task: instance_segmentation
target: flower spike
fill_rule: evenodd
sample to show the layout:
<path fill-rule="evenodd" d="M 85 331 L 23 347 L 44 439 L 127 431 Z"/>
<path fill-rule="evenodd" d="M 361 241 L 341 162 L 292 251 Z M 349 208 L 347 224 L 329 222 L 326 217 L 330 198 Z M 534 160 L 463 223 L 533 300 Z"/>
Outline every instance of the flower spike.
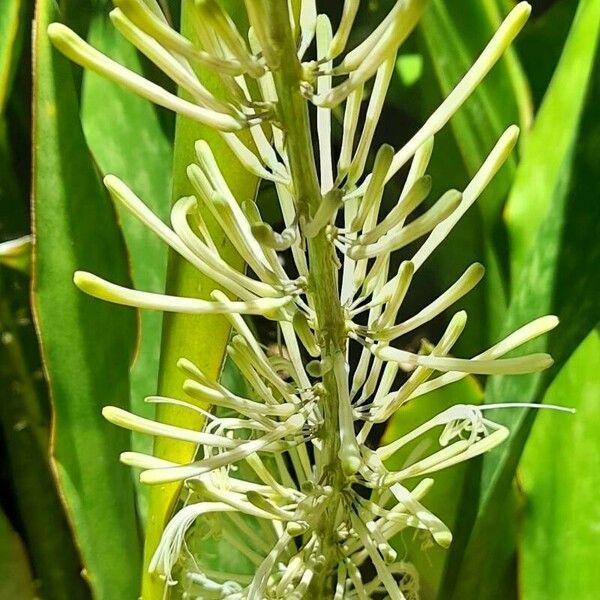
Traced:
<path fill-rule="evenodd" d="M 207 300 L 131 289 L 83 271 L 75 272 L 75 284 L 92 296 L 118 304 L 151 310 L 224 316 L 233 331 L 225 352 L 246 382 L 244 390 L 233 390 L 182 355 L 176 363 L 184 375 L 181 398 L 149 396 L 149 404 L 170 405 L 205 418 L 202 430 L 158 422 L 109 405 L 102 413 L 112 424 L 149 435 L 197 445 L 196 455 L 184 463 L 136 452 L 123 452 L 121 462 L 141 470 L 140 481 L 152 485 L 183 483 L 185 505 L 173 513 L 150 560 L 149 570 L 171 587 L 178 572 L 189 597 L 241 600 L 264 598 L 301 600 L 316 590 L 329 590 L 335 600 L 377 597 L 416 600 L 420 581 L 413 565 L 399 559 L 391 544 L 394 536 L 411 527 L 445 549 L 453 541 L 450 529 L 427 508 L 427 494 L 435 481 L 429 476 L 495 448 L 510 434 L 488 411 L 512 408 L 508 403 L 485 406 L 455 404 L 388 444 L 372 449 L 372 430 L 418 397 L 471 375 L 532 373 L 549 367 L 553 360 L 545 353 L 506 357 L 508 353 L 557 326 L 556 316 L 541 317 L 471 358 L 458 358 L 452 353 L 467 324 L 466 311 L 455 311 L 437 342 L 423 340 L 418 351 L 403 341 L 453 306 L 479 283 L 485 270 L 478 262 L 468 267 L 456 282 L 415 313 L 406 315 L 405 300 L 419 283 L 420 269 L 477 199 L 507 159 L 519 136 L 514 125 L 503 133 L 471 181 L 460 190 L 450 189 L 423 210 L 433 184 L 427 172 L 436 134 L 460 108 L 516 36 L 531 10 L 527 3 L 518 3 L 460 82 L 413 137 L 398 152 L 385 143 L 373 154 L 372 146 L 395 65 L 397 49 L 417 23 L 426 0 L 397 0 L 379 26 L 353 49 L 343 55 L 361 2 L 345 0 L 335 35 L 328 17 L 318 13 L 315 0 L 302 0 L 295 13 L 290 1 L 244 0 L 251 27 L 246 37 L 216 0 L 187 0 L 196 42 L 171 29 L 156 0 L 116 0 L 111 19 L 119 31 L 189 95 L 190 101 L 181 99 L 99 53 L 63 25 L 53 23 L 48 32 L 56 46 L 71 59 L 143 97 L 215 129 L 243 168 L 273 188 L 285 224 L 276 232 L 258 199 L 236 197 L 208 141 L 195 142 L 196 160 L 186 170 L 194 195 L 175 200 L 167 225 L 124 183 L 112 175 L 104 179 L 110 195 L 215 285 Z M 187 536 L 194 536 L 194 524 L 210 533 L 215 529 L 256 568 L 254 574 L 220 572 L 201 556 L 187 562 Z M 232 268 L 208 223 L 215 223 L 249 268 L 247 272 Z M 265 347 L 246 318 L 252 314 L 274 321 L 276 341 Z M 221 94 L 205 87 L 193 70 L 198 66 L 212 70 L 219 79 Z M 342 136 L 338 156 L 332 139 L 334 108 L 343 102 Z M 408 175 L 397 184 L 396 202 L 388 207 L 386 185 L 409 160 Z M 410 444 L 416 449 L 398 471 L 389 469 L 386 461 Z M 364 173 L 371 154 L 375 158 L 370 175 Z M 309 119 L 309 104 L 314 112 L 314 129 Z"/>

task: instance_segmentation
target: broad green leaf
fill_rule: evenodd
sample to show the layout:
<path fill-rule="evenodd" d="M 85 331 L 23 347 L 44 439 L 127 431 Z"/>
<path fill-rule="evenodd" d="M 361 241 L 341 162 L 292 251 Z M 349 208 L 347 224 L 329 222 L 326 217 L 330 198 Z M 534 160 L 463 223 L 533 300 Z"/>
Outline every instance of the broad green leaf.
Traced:
<path fill-rule="evenodd" d="M 118 464 L 118 453 L 128 446 L 128 434 L 103 421 L 101 410 L 105 404 L 128 407 L 129 388 L 128 367 L 134 348 L 136 329 L 133 311 L 92 299 L 77 290 L 72 283 L 73 272 L 78 269 L 88 270 L 118 283 L 129 283 L 125 250 L 112 208 L 95 169 L 80 126 L 71 64 L 51 47 L 45 30 L 58 17 L 53 0 L 38 0 L 35 23 L 33 181 L 34 258 L 33 303 L 54 413 L 52 457 L 59 485 L 95 598 L 103 600 L 130 600 L 137 595 L 140 560 L 140 550 L 134 507 L 134 493 L 129 473 Z"/>
<path fill-rule="evenodd" d="M 83 79 L 82 102 L 82 122 L 87 141 L 103 175 L 112 174 L 121 178 L 162 220 L 167 220 L 170 202 L 172 152 L 153 105 L 93 73 L 85 71 Z M 128 251 L 134 286 L 139 289 L 162 293 L 165 288 L 167 249 L 164 243 L 118 202 L 116 206 Z M 157 387 L 162 314 L 154 311 L 141 311 L 138 347 L 130 375 L 131 407 L 134 413 L 150 418 L 154 416 L 154 405 L 144 402 L 145 397 L 156 393 Z M 134 47 L 119 34 L 110 21 L 106 10 L 96 12 L 91 22 L 87 39 L 92 45 L 124 65 L 138 72 L 142 71 L 141 61 Z M 132 450 L 150 454 L 153 442 L 150 436 L 132 433 Z M 134 476 L 138 486 L 140 512 L 145 513 L 148 489 Z"/>
<path fill-rule="evenodd" d="M 599 515 L 598 490 L 600 486 L 600 406 L 598 402 L 600 395 L 600 333 L 594 329 L 572 355 L 546 393 L 546 402 L 574 406 L 577 410 L 576 414 L 566 418 L 562 415 L 545 413 L 538 416 L 527 443 L 520 468 L 520 482 L 526 497 L 526 509 L 520 547 L 520 565 L 521 599 L 526 600 L 565 600 L 575 598 L 579 600 L 594 600 L 600 596 L 600 583 L 598 579 L 596 558 L 600 552 L 600 533 L 597 526 Z"/>
<path fill-rule="evenodd" d="M 3 0 L 0 6 L 0 113 L 2 113 L 7 99 L 10 92 L 15 65 L 18 55 L 19 48 L 20 27 L 24 26 L 23 20 L 24 0 Z"/>
<path fill-rule="evenodd" d="M 0 597 L 13 600 L 32 600 L 34 596 L 34 587 L 26 553 L 19 535 L 15 532 L 3 511 L 0 509 Z"/>
<path fill-rule="evenodd" d="M 172 313 L 164 316 L 159 383 L 159 393 L 166 396 L 191 400 L 183 396 L 182 387 L 184 377 L 175 364 L 182 355 L 196 363 L 205 373 L 217 379 L 220 375 L 229 334 L 229 325 L 224 317 L 217 315 L 185 315 Z M 256 196 L 257 179 L 241 167 L 219 134 L 213 130 L 178 116 L 176 123 L 175 148 L 173 168 L 173 200 L 193 192 L 186 175 L 186 167 L 195 160 L 193 143 L 200 138 L 208 141 L 235 197 L 240 201 Z M 144 560 L 147 565 L 159 541 L 164 527 L 176 504 L 180 489 L 178 484 L 154 486 L 151 491 Z M 208 298 L 215 284 L 177 256 L 170 254 L 167 281 L 167 293 Z M 155 455 L 174 462 L 187 462 L 194 456 L 195 448 L 192 444 L 157 437 L 154 448 Z M 156 416 L 160 421 L 192 428 L 201 428 L 202 420 L 199 415 L 175 406 L 159 405 Z M 243 269 L 243 262 L 210 215 L 204 217 L 222 256 L 238 269 Z M 159 600 L 163 598 L 164 582 L 148 574 L 145 568 L 142 592 L 143 600 Z M 223 93 L 219 76 L 209 72 L 198 72 L 201 81 L 215 93 Z M 245 15 L 235 0 L 222 3 L 244 32 L 248 25 L 238 23 Z M 192 27 L 188 20 L 189 16 L 188 3 L 182 2 L 182 30 L 193 39 Z"/>
<path fill-rule="evenodd" d="M 527 26 L 514 42 L 531 89 L 534 106 L 539 107 L 542 101 L 560 57 L 564 42 L 566 39 L 578 5 L 578 0 L 558 0 L 547 5 L 540 10 L 535 10 L 537 5 L 533 4 L 533 11 Z M 498 0 L 509 6 L 511 0 Z"/>
<path fill-rule="evenodd" d="M 594 63 L 600 28 L 600 3 L 596 0 L 581 0 L 560 60 L 536 118 L 534 126 L 526 142 L 525 152 L 516 174 L 504 215 L 509 233 L 511 254 L 510 263 L 512 280 L 516 282 L 526 260 L 532 240 L 532 224 L 539 223 L 550 208 L 554 190 L 559 186 L 564 175 L 564 163 L 569 160 L 580 121 Z"/>
<path fill-rule="evenodd" d="M 483 392 L 475 378 L 470 376 L 452 385 L 434 391 L 409 403 L 397 411 L 388 423 L 380 445 L 388 444 L 414 429 L 448 408 L 458 403 L 471 404 L 481 404 L 483 397 Z M 392 540 L 392 545 L 399 554 L 414 564 L 419 574 L 420 582 L 420 596 L 422 600 L 436 600 L 449 551 L 431 542 L 429 535 L 419 534 L 409 528 L 403 534 Z M 459 511 L 465 482 L 467 464 L 461 464 L 432 475 L 435 482 L 433 487 L 423 500 L 423 504 L 438 517 L 453 531 L 457 520 L 461 516 Z M 410 454 L 416 449 L 411 445 L 400 450 L 385 463 L 387 468 L 398 470 L 409 460 L 414 461 L 416 456 Z M 438 438 L 441 433 L 441 429 L 432 431 L 420 439 L 419 444 L 425 456 L 439 446 Z M 408 482 L 411 489 L 421 478 Z"/>
<path fill-rule="evenodd" d="M 548 386 L 564 362 L 600 319 L 600 280 L 597 275 L 600 253 L 597 241 L 597 224 L 600 220 L 599 185 L 597 175 L 600 168 L 600 153 L 598 149 L 600 126 L 597 117 L 597 98 L 600 91 L 600 63 L 597 50 L 579 133 L 573 136 L 570 150 L 561 166 L 561 173 L 552 192 L 551 204 L 540 224 L 515 287 L 506 327 L 507 332 L 541 314 L 554 313 L 560 317 L 561 323 L 558 331 L 544 340 L 539 340 L 527 350 L 548 350 L 555 359 L 555 367 L 543 374 L 528 376 L 491 378 L 486 389 L 486 402 L 540 402 Z M 495 525 L 497 508 L 506 496 L 535 414 L 531 411 L 514 409 L 497 415 L 497 419 L 509 427 L 512 433 L 505 443 L 484 458 L 478 514 L 464 557 L 457 554 L 454 558 L 458 585 L 452 596 L 447 589 L 446 598 L 478 598 L 483 586 L 493 586 L 496 569 L 493 559 L 495 545 L 499 538 Z M 545 160 L 543 153 L 538 159 Z"/>

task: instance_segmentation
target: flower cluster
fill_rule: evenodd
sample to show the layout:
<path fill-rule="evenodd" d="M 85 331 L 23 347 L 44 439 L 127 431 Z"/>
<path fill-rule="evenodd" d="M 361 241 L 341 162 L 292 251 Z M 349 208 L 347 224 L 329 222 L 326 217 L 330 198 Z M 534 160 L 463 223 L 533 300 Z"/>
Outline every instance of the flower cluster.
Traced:
<path fill-rule="evenodd" d="M 230 541 L 257 566 L 253 576 L 216 572 L 198 565 L 184 569 L 187 597 L 241 599 L 303 598 L 311 589 L 322 589 L 334 599 L 417 598 L 419 583 L 413 567 L 398 558 L 389 541 L 406 527 L 422 530 L 444 548 L 452 542 L 451 531 L 421 503 L 433 483 L 429 475 L 487 451 L 503 441 L 509 431 L 485 417 L 486 410 L 500 406 L 455 405 L 399 439 L 371 451 L 365 443 L 374 424 L 385 422 L 406 403 L 471 374 L 518 374 L 542 370 L 552 363 L 545 353 L 504 359 L 505 354 L 557 326 L 556 317 L 540 317 L 471 359 L 450 355 L 468 320 L 463 310 L 455 313 L 438 342 L 413 353 L 394 343 L 450 308 L 479 282 L 485 270 L 473 263 L 453 285 L 415 315 L 399 318 L 404 298 L 422 266 L 475 201 L 505 161 L 517 140 L 518 128 L 509 126 L 464 190 L 449 190 L 423 211 L 432 184 L 427 172 L 436 134 L 466 100 L 522 28 L 531 8 L 524 2 L 514 8 L 473 66 L 417 133 L 399 151 L 386 144 L 377 149 L 371 174 L 364 174 L 399 46 L 414 27 L 426 3 L 422 0 L 398 0 L 376 30 L 342 58 L 360 0 L 345 0 L 340 24 L 334 35 L 328 16 L 318 15 L 314 0 L 303 0 L 297 23 L 285 7 L 290 31 L 297 38 L 298 86 L 288 92 L 316 107 L 320 198 L 316 210 L 305 209 L 291 163 L 292 132 L 279 106 L 283 100 L 277 83 L 278 65 L 265 17 L 265 0 L 244 0 L 251 25 L 246 38 L 215 0 L 189 0 L 199 45 L 171 29 L 156 0 L 116 0 L 111 17 L 118 30 L 188 94 L 189 101 L 176 96 L 96 51 L 63 25 L 53 24 L 48 31 L 55 45 L 72 60 L 158 104 L 218 130 L 242 165 L 275 187 L 286 228 L 279 232 L 265 222 L 255 201 L 237 202 L 207 142 L 196 142 L 196 161 L 187 170 L 195 195 L 179 199 L 172 208 L 170 225 L 163 222 L 120 180 L 110 175 L 104 181 L 111 194 L 176 252 L 238 300 L 215 290 L 210 301 L 127 289 L 80 271 L 74 281 L 83 291 L 104 300 L 145 309 L 226 316 L 233 331 L 226 353 L 248 383 L 249 397 L 242 397 L 209 377 L 183 356 L 179 361 L 188 401 L 156 396 L 147 401 L 174 404 L 205 415 L 204 429 L 197 431 L 145 419 L 111 406 L 103 411 L 108 421 L 131 430 L 198 444 L 198 455 L 187 465 L 128 451 L 121 456 L 124 463 L 140 468 L 144 483 L 185 482 L 189 499 L 167 525 L 149 568 L 174 585 L 176 566 L 186 552 L 186 535 L 196 521 L 216 512 L 240 533 Z M 286 352 L 269 356 L 242 315 L 260 315 L 276 322 Z M 434 428 L 440 430 L 438 447 L 412 457 L 398 472 L 386 468 L 386 460 Z M 222 257 L 203 218 L 210 213 L 248 266 L 248 273 L 234 269 Z M 332 290 L 317 290 L 317 264 L 309 248 L 317 241 L 331 249 L 325 256 L 338 281 Z M 324 329 L 326 318 L 318 294 L 325 295 L 340 314 L 344 339 L 336 347 Z M 384 186 L 410 161 L 410 168 L 395 206 L 386 212 L 381 209 Z M 217 72 L 228 94 L 222 98 L 211 93 L 194 73 L 197 65 Z M 343 137 L 337 162 L 332 155 L 331 130 L 332 108 L 343 106 Z M 413 258 L 392 269 L 393 253 L 421 239 Z M 360 354 L 354 373 L 350 373 L 351 346 Z M 236 132 L 249 129 L 254 144 L 248 146 Z M 327 407 L 336 406 L 333 432 Z M 368 563 L 375 574 L 367 580 L 363 566 Z M 316 59 L 303 57 L 315 45 Z M 335 460 L 327 453 L 334 437 Z M 204 411 L 197 404 L 209 403 L 215 410 Z M 410 490 L 407 481 L 420 481 Z"/>

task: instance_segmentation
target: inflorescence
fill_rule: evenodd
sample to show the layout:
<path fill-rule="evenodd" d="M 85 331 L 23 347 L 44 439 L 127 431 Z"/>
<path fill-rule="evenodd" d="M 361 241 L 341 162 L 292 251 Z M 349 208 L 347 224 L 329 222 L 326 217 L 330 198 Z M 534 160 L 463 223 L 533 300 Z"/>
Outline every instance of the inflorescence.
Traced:
<path fill-rule="evenodd" d="M 485 417 L 491 406 L 455 405 L 394 442 L 372 450 L 365 444 L 371 429 L 420 396 L 472 374 L 519 374 L 543 370 L 553 362 L 546 353 L 504 359 L 505 354 L 558 325 L 555 316 L 539 317 L 473 358 L 455 358 L 451 353 L 468 320 L 464 310 L 455 313 L 438 342 L 413 353 L 393 343 L 440 315 L 477 285 L 485 270 L 476 262 L 439 297 L 410 317 L 398 318 L 404 298 L 422 266 L 475 201 L 506 160 L 518 137 L 518 127 L 509 126 L 464 190 L 448 190 L 426 210 L 420 209 L 430 193 L 431 179 L 426 173 L 436 134 L 452 117 L 504 52 L 527 20 L 530 8 L 524 1 L 513 9 L 470 70 L 414 136 L 399 151 L 386 144 L 377 149 L 371 174 L 364 172 L 400 45 L 417 23 L 425 0 L 398 0 L 384 20 L 364 41 L 343 56 L 360 0 L 345 0 L 340 24 L 334 35 L 328 16 L 318 14 L 314 0 L 303 0 L 298 22 L 292 21 L 301 76 L 295 94 L 316 107 L 320 200 L 318 210 L 308 211 L 298 196 L 288 151 L 293 141 L 280 112 L 270 34 L 264 22 L 264 0 L 245 0 L 251 26 L 246 38 L 215 0 L 188 0 L 199 44 L 171 29 L 156 0 L 116 0 L 110 19 L 122 34 L 188 94 L 182 99 L 104 56 L 63 25 L 55 23 L 48 30 L 54 44 L 73 61 L 158 104 L 218 130 L 242 165 L 275 187 L 286 228 L 278 232 L 265 222 L 255 201 L 237 203 L 207 142 L 196 142 L 196 160 L 186 171 L 195 193 L 174 203 L 170 225 L 163 222 L 118 177 L 106 176 L 105 183 L 112 196 L 186 260 L 230 294 L 214 290 L 211 300 L 178 297 L 125 288 L 85 272 L 75 273 L 76 286 L 95 297 L 132 307 L 185 313 L 225 315 L 233 330 L 226 354 L 243 375 L 251 392 L 244 398 L 213 380 L 183 356 L 178 364 L 187 377 L 183 388 L 190 401 L 154 396 L 148 402 L 175 404 L 205 416 L 202 432 L 155 422 L 109 405 L 103 412 L 108 421 L 131 430 L 198 444 L 198 454 L 190 464 L 177 464 L 153 456 L 125 451 L 121 461 L 140 469 L 144 483 L 184 482 L 189 493 L 185 505 L 170 519 L 149 568 L 172 586 L 186 550 L 186 535 L 196 521 L 215 512 L 240 532 L 234 544 L 257 566 L 253 577 L 188 567 L 182 572 L 187 597 L 241 599 L 301 598 L 324 576 L 334 599 L 417 598 L 419 583 L 413 566 L 399 559 L 389 540 L 407 527 L 423 531 L 444 548 L 453 540 L 448 527 L 421 503 L 434 481 L 427 476 L 490 450 L 508 437 L 507 429 Z M 343 315 L 344 345 L 332 350 L 320 325 L 315 276 L 308 247 L 319 236 L 329 244 L 339 287 L 328 292 Z M 267 353 L 241 315 L 259 315 L 275 322 L 286 351 L 276 356 Z M 440 430 L 439 447 L 415 456 L 397 472 L 384 465 L 393 454 L 435 428 Z M 233 269 L 222 257 L 203 218 L 210 213 L 248 266 L 248 273 Z M 395 206 L 385 214 L 381 208 L 384 186 L 410 161 L 410 168 Z M 217 72 L 227 92 L 225 97 L 214 96 L 195 75 L 195 66 Z M 337 163 L 332 155 L 331 130 L 332 110 L 343 106 L 343 135 Z M 325 463 L 324 446 L 329 435 L 337 438 L 337 472 Z M 337 399 L 336 432 L 326 425 L 325 399 L 333 393 Z M 392 254 L 420 240 L 417 252 L 392 271 Z M 350 346 L 361 354 L 355 371 L 349 373 Z M 236 132 L 249 129 L 253 144 L 249 147 Z M 303 56 L 315 46 L 317 56 L 311 61 Z M 398 373 L 405 372 L 404 383 L 395 388 Z M 410 490 L 405 481 L 417 477 L 419 483 Z M 249 527 L 247 517 L 256 518 L 261 526 Z M 362 566 L 372 564 L 370 580 Z M 203 402 L 216 410 L 198 408 Z"/>

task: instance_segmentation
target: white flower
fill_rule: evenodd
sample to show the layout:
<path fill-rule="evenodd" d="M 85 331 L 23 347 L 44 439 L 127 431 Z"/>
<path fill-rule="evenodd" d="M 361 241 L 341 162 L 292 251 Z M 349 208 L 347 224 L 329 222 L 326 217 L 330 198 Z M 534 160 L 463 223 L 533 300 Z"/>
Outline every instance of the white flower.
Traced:
<path fill-rule="evenodd" d="M 169 521 L 149 568 L 174 585 L 172 571 L 186 547 L 186 535 L 195 521 L 215 512 L 223 514 L 225 531 L 233 525 L 243 534 L 227 538 L 257 566 L 254 578 L 196 570 L 188 572 L 189 594 L 204 598 L 303 598 L 322 569 L 332 569 L 330 543 L 336 543 L 335 598 L 366 598 L 379 591 L 394 599 L 416 598 L 419 580 L 411 566 L 398 561 L 388 541 L 407 527 L 425 530 L 438 545 L 449 546 L 453 535 L 421 501 L 433 482 L 423 477 L 488 451 L 506 438 L 509 431 L 485 417 L 487 409 L 510 407 L 455 405 L 394 442 L 371 451 L 364 445 L 373 424 L 385 421 L 406 403 L 469 374 L 509 374 L 539 371 L 553 362 L 545 353 L 502 359 L 505 354 L 558 325 L 555 317 L 541 317 L 473 358 L 456 358 L 450 353 L 466 325 L 466 313 L 456 312 L 438 343 L 414 353 L 391 344 L 439 315 L 474 288 L 484 275 L 483 266 L 473 263 L 451 287 L 414 315 L 397 323 L 398 312 L 420 268 L 471 206 L 504 163 L 517 140 L 518 127 L 508 127 L 465 189 L 447 191 L 424 214 L 406 223 L 431 192 L 431 180 L 426 173 L 437 132 L 448 122 L 507 48 L 526 21 L 530 8 L 524 1 L 515 7 L 473 66 L 423 126 L 399 151 L 386 144 L 378 149 L 371 174 L 363 174 L 394 67 L 397 49 L 413 28 L 426 3 L 422 0 L 399 0 L 374 32 L 340 60 L 360 2 L 345 0 L 339 31 L 333 33 L 327 16 L 317 14 L 314 0 L 301 2 L 298 55 L 302 59 L 316 36 L 316 60 L 302 63 L 298 90 L 316 106 L 321 202 L 310 218 L 301 208 L 290 164 L 288 132 L 275 116 L 279 100 L 272 66 L 273 54 L 260 0 L 245 0 L 252 27 L 246 40 L 215 0 L 193 0 L 193 17 L 203 48 L 169 28 L 155 0 L 119 0 L 111 18 L 121 33 L 191 96 L 184 101 L 99 53 L 61 24 L 52 24 L 49 32 L 54 44 L 73 60 L 148 99 L 218 130 L 246 169 L 275 185 L 285 223 L 284 231 L 274 232 L 254 202 L 237 203 L 206 141 L 196 142 L 197 161 L 186 170 L 195 195 L 178 200 L 172 209 L 170 226 L 162 221 L 121 181 L 110 175 L 104 181 L 113 196 L 193 266 L 231 294 L 215 291 L 209 301 L 127 289 L 80 271 L 74 281 L 85 292 L 116 303 L 154 310 L 226 315 L 234 331 L 227 353 L 245 377 L 253 397 L 242 397 L 214 381 L 183 356 L 178 364 L 187 377 L 183 389 L 189 397 L 229 411 L 228 416 L 213 415 L 186 401 L 154 396 L 147 401 L 175 404 L 206 416 L 203 432 L 158 423 L 110 406 L 103 411 L 109 421 L 134 431 L 198 444 L 198 457 L 186 465 L 132 452 L 122 454 L 123 462 L 142 469 L 141 480 L 152 485 L 183 480 L 190 492 L 187 504 Z M 310 242 L 323 234 L 335 253 L 341 291 L 332 299 L 343 311 L 344 347 L 328 348 L 311 279 Z M 319 478 L 325 457 L 325 406 L 332 388 L 336 394 L 339 443 L 336 458 L 342 475 L 333 481 Z M 265 351 L 243 319 L 242 315 L 262 315 L 277 322 L 287 356 L 277 361 Z M 392 472 L 383 465 L 395 452 L 436 427 L 440 430 L 439 447 Z M 226 264 L 201 216 L 210 213 L 253 272 L 251 276 Z M 380 208 L 385 184 L 411 159 L 411 167 L 395 207 L 384 215 Z M 229 93 L 227 100 L 213 96 L 194 75 L 194 63 L 217 71 Z M 331 109 L 345 101 L 342 144 L 337 161 L 332 156 Z M 390 254 L 418 240 L 423 240 L 416 253 L 390 273 Z M 362 125 L 360 116 L 365 84 L 375 77 Z M 348 345 L 360 347 L 360 360 L 350 373 Z M 322 520 L 330 518 L 336 541 L 320 536 Z M 377 572 L 371 581 L 363 581 L 362 565 L 369 558 Z M 248 127 L 254 146 L 246 146 L 234 132 Z M 256 519 L 265 535 L 257 535 L 241 516 Z M 411 374 L 399 388 L 392 390 L 399 369 Z M 277 252 L 291 250 L 292 264 L 284 267 Z M 404 482 L 417 475 L 422 479 L 411 491 Z M 269 123 L 272 143 L 260 124 Z M 335 500 L 338 511 L 332 516 L 327 511 Z M 369 500 L 358 487 L 374 490 Z M 253 472 L 253 480 L 243 479 L 244 469 Z M 315 360 L 304 361 L 304 350 Z"/>

